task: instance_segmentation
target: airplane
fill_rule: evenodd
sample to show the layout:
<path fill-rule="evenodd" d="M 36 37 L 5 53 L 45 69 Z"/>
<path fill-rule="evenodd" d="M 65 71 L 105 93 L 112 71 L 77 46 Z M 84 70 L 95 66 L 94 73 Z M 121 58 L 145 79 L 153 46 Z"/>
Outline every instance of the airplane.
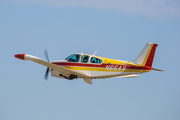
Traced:
<path fill-rule="evenodd" d="M 61 78 L 69 80 L 71 80 L 79 78 L 83 78 L 84 81 L 89 84 L 92 84 L 92 79 L 102 79 L 118 77 L 126 78 L 141 77 L 138 74 L 146 73 L 152 71 L 150 70 L 162 71 L 164 71 L 163 70 L 152 68 L 153 61 L 156 49 L 157 45 L 159 44 L 151 43 L 147 43 L 146 45 L 139 55 L 136 59 L 132 61 L 118 60 L 106 58 L 98 56 L 95 56 L 96 53 L 98 49 L 97 49 L 93 55 L 86 54 L 80 53 L 76 53 L 69 56 L 63 60 L 57 60 L 49 61 L 47 50 L 44 52 L 46 57 L 47 61 L 43 61 L 41 58 L 37 57 L 27 54 L 16 54 L 15 57 L 22 60 L 29 60 L 38 63 L 47 67 L 46 73 L 44 78 L 47 80 L 48 75 L 49 71 L 51 72 L 51 76 L 54 77 Z"/>

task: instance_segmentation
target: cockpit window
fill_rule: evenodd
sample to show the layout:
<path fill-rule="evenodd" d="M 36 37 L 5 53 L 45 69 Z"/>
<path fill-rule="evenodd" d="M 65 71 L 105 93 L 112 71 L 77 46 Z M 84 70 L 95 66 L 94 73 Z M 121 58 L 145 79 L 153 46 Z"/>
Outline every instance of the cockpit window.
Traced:
<path fill-rule="evenodd" d="M 87 63 L 89 59 L 89 56 L 85 55 L 84 54 L 81 58 L 81 62 L 83 63 Z"/>
<path fill-rule="evenodd" d="M 67 60 L 73 55 L 71 55 L 66 58 L 64 59 Z"/>
<path fill-rule="evenodd" d="M 66 58 L 67 61 L 70 62 L 79 62 L 80 56 L 82 55 L 78 54 L 73 54 L 75 55 L 72 55 Z"/>
<path fill-rule="evenodd" d="M 98 58 L 92 57 L 90 61 L 92 63 L 96 63 L 101 64 L 102 62 L 102 60 Z"/>

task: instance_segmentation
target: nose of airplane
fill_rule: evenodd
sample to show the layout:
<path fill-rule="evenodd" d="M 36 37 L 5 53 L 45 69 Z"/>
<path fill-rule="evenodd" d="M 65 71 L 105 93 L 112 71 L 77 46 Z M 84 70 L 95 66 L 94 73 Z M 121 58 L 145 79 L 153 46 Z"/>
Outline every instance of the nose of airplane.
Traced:
<path fill-rule="evenodd" d="M 26 60 L 24 58 L 25 54 L 17 54 L 13 56 L 17 58 L 19 59 L 24 60 Z"/>

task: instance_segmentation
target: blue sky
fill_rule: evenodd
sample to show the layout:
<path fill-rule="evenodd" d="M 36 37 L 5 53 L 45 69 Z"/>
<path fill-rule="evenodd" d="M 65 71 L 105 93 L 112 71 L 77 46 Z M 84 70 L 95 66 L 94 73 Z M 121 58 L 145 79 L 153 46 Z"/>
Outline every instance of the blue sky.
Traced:
<path fill-rule="evenodd" d="M 180 43 L 180 2 L 176 0 L 169 1 L 163 0 L 143 0 L 137 0 L 136 2 L 132 0 L 110 0 L 90 0 L 83 1 L 79 0 L 67 0 L 66 2 L 59 0 L 34 1 L 11 0 L 8 1 L 0 0 L 0 49 L 1 60 L 0 64 L 1 68 L 0 83 L 0 120 L 33 120 L 40 119 L 47 120 L 51 119 L 56 120 L 62 119 L 65 120 L 121 120 L 167 120 L 171 119 L 176 120 L 180 119 L 179 110 L 180 112 L 180 97 L 179 93 L 180 89 L 180 80 L 178 68 L 180 67 L 179 61 Z M 25 53 L 40 57 L 46 61 L 43 51 L 48 48 L 50 60 L 54 60 L 63 59 L 73 53 L 81 52 L 89 54 L 93 54 L 98 47 L 99 49 L 96 55 L 104 57 L 126 60 L 134 60 L 145 46 L 147 42 L 157 43 L 159 45 L 157 49 L 153 65 L 154 68 L 164 69 L 165 72 L 150 71 L 150 73 L 142 74 L 140 78 L 113 78 L 104 80 L 93 80 L 93 85 L 86 84 L 82 79 L 72 80 L 72 81 L 50 77 L 50 75 L 48 81 L 44 80 L 44 75 L 47 68 L 30 61 L 24 61 L 14 58 L 14 54 Z"/>

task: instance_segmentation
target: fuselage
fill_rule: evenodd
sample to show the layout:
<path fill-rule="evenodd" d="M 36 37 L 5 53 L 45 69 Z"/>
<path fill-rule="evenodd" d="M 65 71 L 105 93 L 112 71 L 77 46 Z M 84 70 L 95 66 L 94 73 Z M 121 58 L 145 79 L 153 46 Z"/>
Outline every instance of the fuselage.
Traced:
<path fill-rule="evenodd" d="M 116 60 L 102 57 L 91 55 L 80 53 L 76 53 L 78 54 L 73 54 L 68 57 L 64 60 L 61 60 L 51 61 L 51 63 L 62 66 L 69 69 L 82 73 L 88 76 L 90 77 L 88 78 L 97 79 L 106 78 L 122 76 L 124 75 L 139 74 L 147 72 L 148 72 L 152 69 L 149 67 L 139 65 L 129 62 L 120 60 Z M 62 73 L 59 72 L 50 68 L 50 73 L 51 71 L 52 76 L 62 78 L 66 76 L 69 77 L 68 74 Z M 60 75 L 61 74 L 63 75 Z"/>

